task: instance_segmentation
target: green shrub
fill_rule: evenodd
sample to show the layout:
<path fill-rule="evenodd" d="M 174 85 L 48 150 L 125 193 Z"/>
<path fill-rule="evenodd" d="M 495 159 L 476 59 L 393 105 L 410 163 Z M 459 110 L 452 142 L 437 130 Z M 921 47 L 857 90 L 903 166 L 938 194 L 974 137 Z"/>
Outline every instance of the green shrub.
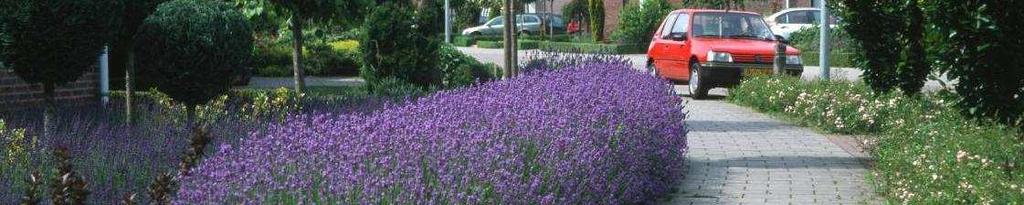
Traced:
<path fill-rule="evenodd" d="M 307 57 L 305 67 L 306 74 L 314 76 L 354 76 L 358 74 L 359 70 L 359 60 L 360 56 L 358 48 L 358 41 L 352 40 L 340 40 L 325 44 L 308 43 L 303 55 Z M 271 77 L 289 77 L 293 75 L 291 65 L 291 45 L 280 43 L 260 45 L 253 50 L 253 64 L 256 76 Z"/>
<path fill-rule="evenodd" d="M 1020 23 L 1024 16 L 1020 10 L 1024 9 L 1024 1 L 928 1 L 930 18 L 934 23 L 939 42 L 931 42 L 937 44 L 940 68 L 948 72 L 949 77 L 957 79 L 956 90 L 964 99 L 957 104 L 963 112 L 971 116 L 994 118 L 999 121 L 1017 126 L 1024 126 L 1024 83 L 1024 51 L 1024 42 L 1020 36 L 1024 31 L 1024 26 Z"/>
<path fill-rule="evenodd" d="M 812 27 L 800 30 L 791 34 L 788 40 L 791 46 L 799 49 L 804 52 L 818 52 L 820 49 L 820 29 L 817 25 Z M 846 31 L 846 30 L 842 28 L 830 29 L 830 50 L 834 53 L 850 53 L 860 50 L 856 48 L 857 44 Z"/>
<path fill-rule="evenodd" d="M 495 41 L 479 40 L 481 41 L 477 41 L 477 47 L 480 48 L 488 48 L 493 49 L 498 48 L 502 48 L 504 47 L 503 42 L 499 41 Z"/>
<path fill-rule="evenodd" d="M 669 3 L 665 0 L 648 0 L 641 3 L 632 3 L 620 10 L 618 28 L 612 34 L 611 38 L 619 43 L 632 44 L 645 44 L 650 42 L 655 32 L 661 23 L 661 19 L 667 15 L 671 10 Z"/>
<path fill-rule="evenodd" d="M 468 36 L 463 36 L 459 35 L 461 36 L 454 36 L 452 39 L 452 45 L 460 47 L 467 47 L 471 46 L 475 44 L 476 40 L 474 37 Z"/>
<path fill-rule="evenodd" d="M 499 75 L 495 72 L 496 66 L 481 63 L 473 57 L 466 55 L 455 48 L 451 46 L 442 46 L 440 53 L 441 70 L 444 74 L 443 86 L 447 88 L 455 88 L 470 85 L 474 83 L 490 81 L 496 79 Z"/>
<path fill-rule="evenodd" d="M 923 44 L 924 34 L 924 28 L 923 15 L 917 1 L 886 1 L 862 0 L 843 0 L 838 2 L 839 8 L 837 13 L 844 18 L 845 25 L 842 27 L 857 44 L 858 67 L 864 70 L 864 80 L 874 89 L 881 92 L 888 92 L 898 88 L 910 95 L 918 93 L 924 85 L 927 76 L 931 71 L 931 67 L 926 59 L 927 54 Z M 877 32 L 883 30 L 891 32 Z"/>
<path fill-rule="evenodd" d="M 232 76 L 244 69 L 250 62 L 253 45 L 252 29 L 245 17 L 232 6 L 221 2 L 194 0 L 177 0 L 160 5 L 155 13 L 147 19 L 140 30 L 138 43 L 136 47 L 140 78 L 155 83 L 157 89 L 178 101 L 191 106 L 203 104 L 216 97 L 230 90 Z"/>
<path fill-rule="evenodd" d="M 856 67 L 855 59 L 856 53 L 848 53 L 832 52 L 830 56 L 830 65 L 834 67 Z M 802 61 L 804 66 L 818 66 L 819 63 L 820 53 L 815 51 L 807 52 L 809 51 L 802 51 L 801 56 Z"/>
<path fill-rule="evenodd" d="M 588 53 L 603 54 L 641 54 L 646 53 L 648 46 L 647 44 L 611 44 L 589 43 L 559 42 L 551 42 L 543 41 L 538 43 L 538 48 L 543 51 L 554 52 Z"/>
<path fill-rule="evenodd" d="M 782 116 L 802 124 L 837 133 L 870 134 L 878 136 L 872 153 L 877 162 L 872 177 L 878 189 L 892 204 L 1021 204 L 1024 200 L 1024 140 L 1019 130 L 990 122 L 968 119 L 958 113 L 955 103 L 960 100 L 948 93 L 909 97 L 896 93 L 880 95 L 873 92 L 865 84 L 835 81 L 827 82 L 804 82 L 796 78 L 782 78 L 758 77 L 745 80 L 743 84 L 730 91 L 729 101 Z"/>
<path fill-rule="evenodd" d="M 360 49 L 362 53 L 362 62 L 361 75 L 368 83 L 369 91 L 377 90 L 374 86 L 387 78 L 396 78 L 423 87 L 428 87 L 440 85 L 443 77 L 438 65 L 438 57 L 441 44 L 429 26 L 417 27 L 419 23 L 412 6 L 393 3 L 387 3 L 377 7 L 366 19 L 364 26 L 366 30 L 360 41 Z"/>
<path fill-rule="evenodd" d="M 403 80 L 391 77 L 387 77 L 378 81 L 374 86 L 370 88 L 370 92 L 377 96 L 386 97 L 400 98 L 415 97 L 421 96 L 429 93 L 429 89 L 424 87 L 409 83 Z"/>
<path fill-rule="evenodd" d="M 541 41 L 531 40 L 517 40 L 518 47 L 517 48 L 521 50 L 538 49 Z M 480 48 L 492 48 L 490 49 L 503 48 L 504 46 L 504 41 L 477 41 L 477 47 Z"/>

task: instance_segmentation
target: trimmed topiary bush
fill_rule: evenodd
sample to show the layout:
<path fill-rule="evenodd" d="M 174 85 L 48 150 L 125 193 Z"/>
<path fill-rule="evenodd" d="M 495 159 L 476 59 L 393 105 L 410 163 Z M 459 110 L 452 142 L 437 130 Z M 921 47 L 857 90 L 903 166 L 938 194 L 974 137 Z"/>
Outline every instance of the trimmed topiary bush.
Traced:
<path fill-rule="evenodd" d="M 177 0 L 161 4 L 155 13 L 147 19 L 141 29 L 137 46 L 139 74 L 155 84 L 156 88 L 176 100 L 191 106 L 203 104 L 214 98 L 223 94 L 231 88 L 231 77 L 247 66 L 250 61 L 253 46 L 252 29 L 243 15 L 231 5 L 221 2 L 197 0 Z"/>

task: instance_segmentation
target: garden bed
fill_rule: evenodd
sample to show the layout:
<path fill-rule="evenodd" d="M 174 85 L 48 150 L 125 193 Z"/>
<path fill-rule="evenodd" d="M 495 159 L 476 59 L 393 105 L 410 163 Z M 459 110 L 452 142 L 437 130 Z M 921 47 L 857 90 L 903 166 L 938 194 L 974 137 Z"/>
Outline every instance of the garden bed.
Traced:
<path fill-rule="evenodd" d="M 907 97 L 899 93 L 875 94 L 863 84 L 846 82 L 804 82 L 796 78 L 762 78 L 748 79 L 737 88 L 730 90 L 730 101 L 780 116 L 798 123 L 830 132 L 848 134 L 866 134 L 875 136 L 876 142 L 872 153 L 876 164 L 871 178 L 879 191 L 890 202 L 896 204 L 1018 204 L 1024 202 L 1024 139 L 1018 129 L 983 120 L 970 119 L 961 115 L 954 104 L 958 99 L 951 94 L 938 93 L 923 96 Z"/>
<path fill-rule="evenodd" d="M 341 115 L 313 114 L 291 117 L 283 124 L 269 128 L 267 132 L 255 133 L 236 146 L 221 146 L 218 153 L 195 169 L 192 176 L 183 177 L 177 203 L 190 204 L 255 203 L 341 203 L 364 204 L 633 204 L 649 202 L 670 192 L 675 183 L 681 180 L 686 143 L 681 100 L 665 82 L 633 70 L 625 63 L 599 63 L 567 67 L 557 71 L 539 71 L 509 80 L 443 92 L 368 115 Z"/>

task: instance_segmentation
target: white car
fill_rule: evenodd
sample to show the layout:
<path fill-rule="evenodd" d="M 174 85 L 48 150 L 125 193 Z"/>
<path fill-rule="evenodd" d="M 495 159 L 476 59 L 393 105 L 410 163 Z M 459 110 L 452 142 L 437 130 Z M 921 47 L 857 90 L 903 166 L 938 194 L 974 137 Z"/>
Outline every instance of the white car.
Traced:
<path fill-rule="evenodd" d="M 787 39 L 790 38 L 791 34 L 800 30 L 812 27 L 815 25 L 819 24 L 819 21 L 821 13 L 820 9 L 816 8 L 791 8 L 780 11 L 765 18 L 766 21 L 775 35 L 779 35 Z M 835 29 L 837 22 L 836 16 L 831 16 L 832 20 L 830 22 L 830 27 Z"/>

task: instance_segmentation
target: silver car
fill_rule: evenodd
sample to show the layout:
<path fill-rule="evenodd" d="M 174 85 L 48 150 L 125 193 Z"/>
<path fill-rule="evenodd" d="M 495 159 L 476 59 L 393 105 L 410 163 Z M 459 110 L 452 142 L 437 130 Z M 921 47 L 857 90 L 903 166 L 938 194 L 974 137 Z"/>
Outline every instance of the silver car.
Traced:
<path fill-rule="evenodd" d="M 517 33 L 524 35 L 529 35 L 538 34 L 543 31 L 542 26 L 550 26 L 555 33 L 565 33 L 566 24 L 561 16 L 550 14 L 541 14 L 526 14 L 516 15 L 517 29 Z M 477 35 L 501 35 L 504 27 L 504 18 L 500 16 L 487 21 L 485 24 L 475 27 L 468 28 L 462 31 L 462 35 L 470 36 Z M 541 23 L 543 19 L 547 19 L 550 24 L 544 25 Z"/>

